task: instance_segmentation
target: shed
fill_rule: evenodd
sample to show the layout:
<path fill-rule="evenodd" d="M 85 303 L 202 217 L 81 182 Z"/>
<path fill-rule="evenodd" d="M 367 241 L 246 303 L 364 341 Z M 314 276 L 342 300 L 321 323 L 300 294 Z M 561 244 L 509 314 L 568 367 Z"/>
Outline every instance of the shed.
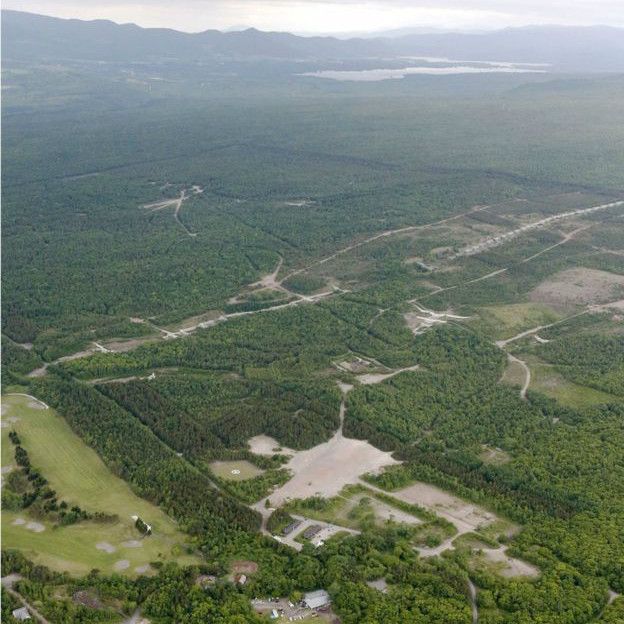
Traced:
<path fill-rule="evenodd" d="M 22 607 L 12 611 L 12 616 L 16 619 L 20 621 L 24 621 L 30 619 L 31 619 L 30 613 L 26 607 Z"/>
<path fill-rule="evenodd" d="M 306 539 L 310 539 L 320 532 L 322 528 L 320 525 L 312 525 L 305 529 L 303 533 L 303 537 Z"/>
<path fill-rule="evenodd" d="M 322 589 L 311 592 L 305 593 L 303 601 L 305 606 L 311 609 L 317 609 L 330 604 L 331 600 L 329 595 L 327 591 Z"/>
<path fill-rule="evenodd" d="M 300 526 L 301 522 L 302 521 L 296 520 L 286 526 L 282 531 L 283 535 L 288 535 L 291 533 Z"/>

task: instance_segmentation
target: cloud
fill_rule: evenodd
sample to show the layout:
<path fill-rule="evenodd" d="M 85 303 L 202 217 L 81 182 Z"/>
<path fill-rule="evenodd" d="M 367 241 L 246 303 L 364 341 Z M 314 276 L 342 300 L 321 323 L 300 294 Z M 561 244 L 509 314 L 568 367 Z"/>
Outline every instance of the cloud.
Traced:
<path fill-rule="evenodd" d="M 77 0 L 4 0 L 4 7 L 63 17 L 76 17 L 82 19 L 111 19 L 118 22 L 134 22 L 144 26 L 164 26 L 190 31 L 197 31 L 212 28 L 226 29 L 236 25 L 254 26 L 266 30 L 287 30 L 297 32 L 338 32 L 371 31 L 417 26 L 430 28 L 465 29 L 483 29 L 541 23 L 576 24 L 593 24 L 600 23 L 624 26 L 624 0 L 618 0 L 176 0 Z"/>

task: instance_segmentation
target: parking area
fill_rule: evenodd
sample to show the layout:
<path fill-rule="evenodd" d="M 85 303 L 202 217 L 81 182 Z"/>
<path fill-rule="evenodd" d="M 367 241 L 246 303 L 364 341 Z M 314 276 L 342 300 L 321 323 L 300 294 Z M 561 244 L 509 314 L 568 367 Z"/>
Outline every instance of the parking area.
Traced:
<path fill-rule="evenodd" d="M 294 621 L 303 621 L 319 617 L 316 611 L 303 606 L 299 603 L 295 604 L 285 599 L 256 599 L 252 600 L 252 607 L 257 613 L 267 615 L 278 622 L 283 621 L 291 622 Z"/>

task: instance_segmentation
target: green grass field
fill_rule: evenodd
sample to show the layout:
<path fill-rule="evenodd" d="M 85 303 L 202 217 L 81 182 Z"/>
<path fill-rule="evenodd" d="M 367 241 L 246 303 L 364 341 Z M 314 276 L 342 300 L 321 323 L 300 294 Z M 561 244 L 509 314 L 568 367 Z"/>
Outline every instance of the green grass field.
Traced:
<path fill-rule="evenodd" d="M 265 472 L 248 461 L 244 460 L 237 460 L 235 461 L 215 461 L 210 464 L 210 468 L 216 477 L 226 480 L 233 481 L 241 481 L 250 479 L 260 475 Z"/>
<path fill-rule="evenodd" d="M 524 370 L 521 365 L 517 362 L 513 361 L 509 361 L 502 377 L 501 382 L 511 385 L 520 386 L 524 385 L 525 378 L 525 374 Z"/>
<path fill-rule="evenodd" d="M 85 445 L 64 420 L 52 409 L 39 409 L 31 406 L 31 400 L 24 396 L 6 395 L 2 397 L 3 411 L 2 420 L 9 425 L 2 428 L 2 466 L 13 464 L 13 446 L 7 437 L 11 428 L 17 431 L 34 467 L 38 469 L 58 493 L 59 499 L 78 505 L 90 512 L 98 511 L 119 515 L 119 520 L 112 523 L 83 522 L 67 527 L 55 527 L 44 519 L 32 518 L 25 512 L 3 512 L 2 517 L 2 538 L 4 546 L 23 550 L 36 561 L 57 569 L 81 575 L 95 567 L 107 572 L 117 570 L 132 575 L 152 561 L 174 559 L 187 564 L 196 559 L 184 553 L 185 536 L 178 529 L 175 522 L 157 507 L 135 495 L 126 483 L 112 474 L 94 451 Z M 153 527 L 153 535 L 143 540 L 135 527 L 131 515 L 139 515 Z M 27 524 L 13 524 L 18 518 L 29 522 L 34 520 L 44 525 L 46 529 L 38 534 L 26 528 Z M 114 548 L 114 552 L 105 552 L 103 548 Z"/>
<path fill-rule="evenodd" d="M 560 316 L 547 306 L 535 303 L 519 303 L 513 304 L 483 307 L 480 311 L 480 315 L 484 322 L 496 339 L 507 339 L 525 330 L 541 325 L 545 325 L 559 320 Z"/>
<path fill-rule="evenodd" d="M 558 401 L 564 405 L 576 408 L 608 403 L 619 402 L 619 398 L 608 393 L 575 383 L 566 379 L 552 366 L 542 362 L 533 356 L 529 356 L 526 360 L 531 370 L 532 375 L 531 379 L 530 390 L 538 391 Z"/>

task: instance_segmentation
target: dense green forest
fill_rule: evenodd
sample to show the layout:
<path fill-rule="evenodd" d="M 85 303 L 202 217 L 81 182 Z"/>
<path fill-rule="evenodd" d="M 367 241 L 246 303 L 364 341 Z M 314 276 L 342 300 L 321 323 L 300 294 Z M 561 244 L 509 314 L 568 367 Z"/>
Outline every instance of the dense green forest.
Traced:
<path fill-rule="evenodd" d="M 138 610 L 156 624 L 238 624 L 268 621 L 251 609 L 253 597 L 282 597 L 297 602 L 305 591 L 327 588 L 335 615 L 345 624 L 468 624 L 473 621 L 471 587 L 481 624 L 612 624 L 624 622 L 624 348 L 621 301 L 624 290 L 624 208 L 620 205 L 523 230 L 526 224 L 624 199 L 623 82 L 619 76 L 496 76 L 418 77 L 381 83 L 330 83 L 296 77 L 290 66 L 230 67 L 232 75 L 176 64 L 47 66 L 9 61 L 3 119 L 2 377 L 5 389 L 29 393 L 55 408 L 75 431 L 138 495 L 162 507 L 187 534 L 201 565 L 182 567 L 156 560 L 152 575 L 106 575 L 97 570 L 80 578 L 37 565 L 10 543 L 3 543 L 2 574 L 20 574 L 13 588 L 52 622 L 117 622 Z M 307 541 L 299 553 L 266 534 L 257 503 L 290 478 L 289 456 L 329 441 L 338 432 L 390 453 L 400 464 L 365 478 L 381 499 L 417 481 L 433 484 L 518 526 L 510 535 L 480 532 L 480 548 L 503 546 L 539 571 L 535 578 L 507 577 L 497 567 L 474 566 L 474 553 L 459 540 L 439 556 L 423 556 L 413 542 L 416 529 L 400 522 L 369 523 L 357 534 L 339 533 L 317 549 Z M 4 503 L 62 521 L 61 504 L 16 439 L 11 453 L 20 469 L 10 474 Z M 210 468 L 217 461 L 248 461 L 261 473 L 248 480 L 227 481 Z M 267 528 L 277 533 L 317 498 L 271 514 Z M 432 510 L 403 503 L 403 510 L 442 528 L 449 526 Z M 252 454 L 248 440 L 264 433 L 279 445 L 266 455 Z M 244 560 L 258 564 L 245 585 L 234 582 L 233 562 Z M 2 587 L 3 622 L 18 603 L 14 594 Z M 381 579 L 388 585 L 385 593 L 368 584 Z M 167 79 L 147 81 L 160 71 Z"/>

